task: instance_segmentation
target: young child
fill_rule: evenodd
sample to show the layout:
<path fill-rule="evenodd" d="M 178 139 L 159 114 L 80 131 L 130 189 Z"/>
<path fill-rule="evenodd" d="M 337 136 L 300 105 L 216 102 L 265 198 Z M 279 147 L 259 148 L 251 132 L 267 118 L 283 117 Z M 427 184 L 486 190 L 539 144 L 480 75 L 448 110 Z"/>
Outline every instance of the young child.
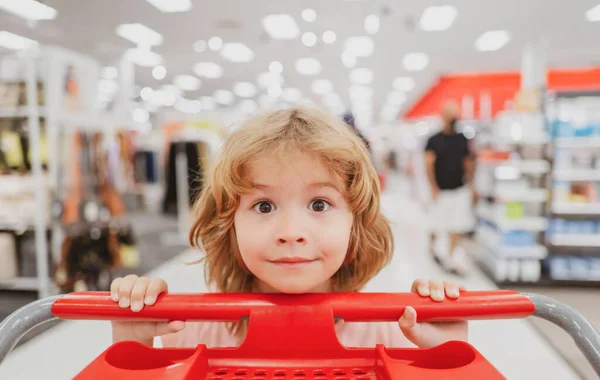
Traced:
<path fill-rule="evenodd" d="M 270 292 L 293 293 L 358 291 L 388 263 L 393 253 L 393 238 L 388 222 L 381 212 L 378 179 L 365 145 L 355 133 L 341 121 L 311 109 L 291 109 L 267 113 L 248 121 L 227 139 L 209 181 L 195 207 L 196 220 L 190 235 L 191 244 L 205 251 L 205 271 L 208 284 L 221 292 Z M 338 336 L 342 344 L 349 347 L 373 347 L 379 343 L 391 347 L 429 347 L 451 340 L 467 340 L 467 324 L 463 322 L 434 324 L 416 323 L 416 310 L 408 306 L 398 323 L 337 323 Z M 233 328 L 222 322 L 190 322 L 174 321 L 169 323 L 113 321 L 113 341 L 134 340 L 152 346 L 154 337 L 160 337 L 164 347 L 194 347 L 201 343 L 211 347 L 231 347 L 239 345 L 244 338 L 245 328 Z M 112 299 L 122 307 L 137 311 L 154 304 L 158 295 L 168 290 L 164 280 L 128 276 L 114 280 L 111 286 Z M 439 302 L 446 297 L 457 298 L 461 289 L 455 284 L 436 281 L 416 280 L 411 290 Z"/>

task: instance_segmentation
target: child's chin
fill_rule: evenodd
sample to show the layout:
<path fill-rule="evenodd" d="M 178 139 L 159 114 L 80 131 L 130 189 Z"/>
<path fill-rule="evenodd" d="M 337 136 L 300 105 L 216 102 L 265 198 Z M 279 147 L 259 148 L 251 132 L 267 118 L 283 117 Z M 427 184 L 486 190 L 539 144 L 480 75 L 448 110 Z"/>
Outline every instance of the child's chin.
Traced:
<path fill-rule="evenodd" d="M 302 285 L 298 284 L 277 284 L 272 287 L 278 291 L 278 292 L 286 294 L 297 294 L 312 293 L 315 287 L 311 284 Z"/>

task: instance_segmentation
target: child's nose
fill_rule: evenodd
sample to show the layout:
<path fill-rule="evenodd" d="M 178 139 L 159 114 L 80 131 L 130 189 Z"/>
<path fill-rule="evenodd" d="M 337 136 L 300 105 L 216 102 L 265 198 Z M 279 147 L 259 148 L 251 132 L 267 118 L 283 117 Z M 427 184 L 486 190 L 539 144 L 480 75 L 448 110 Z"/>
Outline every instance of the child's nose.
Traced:
<path fill-rule="evenodd" d="M 298 221 L 299 216 L 293 217 L 290 216 L 279 222 L 279 227 L 277 233 L 276 239 L 278 245 L 289 243 L 298 243 L 302 244 L 306 243 L 307 239 L 306 234 L 303 232 L 304 230 L 299 220 Z"/>
<path fill-rule="evenodd" d="M 286 236 L 284 237 L 279 237 L 278 239 L 278 243 L 281 244 L 285 244 L 289 242 L 305 243 L 306 239 L 304 237 L 300 236 L 294 237 L 296 236 Z"/>

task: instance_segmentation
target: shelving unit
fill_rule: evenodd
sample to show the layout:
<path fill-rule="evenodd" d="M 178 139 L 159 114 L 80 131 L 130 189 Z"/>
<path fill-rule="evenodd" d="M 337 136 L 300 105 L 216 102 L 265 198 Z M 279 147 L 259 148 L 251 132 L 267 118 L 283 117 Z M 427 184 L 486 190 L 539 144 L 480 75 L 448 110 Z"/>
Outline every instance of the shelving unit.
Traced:
<path fill-rule="evenodd" d="M 477 261 L 494 282 L 500 283 L 538 283 L 542 278 L 542 262 L 548 255 L 548 249 L 543 240 L 543 233 L 549 228 L 548 219 L 545 212 L 545 206 L 550 199 L 551 195 L 545 184 L 552 167 L 545 157 L 545 151 L 550 140 L 546 130 L 542 115 L 536 113 L 504 112 L 497 117 L 492 126 L 492 144 L 487 151 L 483 151 L 478 161 L 475 183 L 482 198 L 476 208 L 478 223 L 476 238 L 480 245 L 477 255 Z"/>
<path fill-rule="evenodd" d="M 549 209 L 551 218 L 546 236 L 546 244 L 550 255 L 545 262 L 546 271 L 549 280 L 561 283 L 568 283 L 572 286 L 589 286 L 600 287 L 600 199 L 598 193 L 600 189 L 600 92 L 564 92 L 553 94 L 549 103 L 549 116 L 551 127 L 553 154 L 551 201 Z"/>
<path fill-rule="evenodd" d="M 11 78 L 0 78 L 0 82 L 25 83 L 26 104 L 19 99 L 18 105 L 0 106 L 0 121 L 12 120 L 26 123 L 31 165 L 31 171 L 27 176 L 32 183 L 36 207 L 28 211 L 26 222 L 21 222 L 18 215 L 0 220 L 0 231 L 20 235 L 34 231 L 36 277 L 16 277 L 0 279 L 0 290 L 35 291 L 40 298 L 55 294 L 58 290 L 51 277 L 49 261 L 59 257 L 63 231 L 58 223 L 52 221 L 50 213 L 51 203 L 64 190 L 58 185 L 63 175 L 60 170 L 62 151 L 59 151 L 59 135 L 66 132 L 81 130 L 111 133 L 118 127 L 125 127 L 132 124 L 128 102 L 130 89 L 123 86 L 119 91 L 124 92 L 110 113 L 95 109 L 94 105 L 100 73 L 100 66 L 94 59 L 54 46 L 44 46 L 14 54 L 0 56 L 0 63 L 6 64 L 2 74 L 11 73 Z M 69 75 L 84 74 L 77 78 L 78 103 L 71 107 L 67 105 L 65 82 L 67 71 Z M 43 122 L 48 152 L 47 169 L 43 170 L 41 159 L 40 127 Z M 43 106 L 38 101 L 38 95 L 43 97 Z"/>

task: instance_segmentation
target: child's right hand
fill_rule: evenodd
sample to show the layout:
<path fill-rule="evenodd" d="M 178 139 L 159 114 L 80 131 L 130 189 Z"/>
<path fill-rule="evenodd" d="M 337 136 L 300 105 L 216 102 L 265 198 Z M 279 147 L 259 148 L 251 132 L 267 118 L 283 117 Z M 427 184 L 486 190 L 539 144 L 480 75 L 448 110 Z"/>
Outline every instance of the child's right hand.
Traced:
<path fill-rule="evenodd" d="M 112 300 L 118 303 L 121 308 L 131 308 L 132 311 L 137 312 L 141 311 L 144 307 L 154 305 L 159 295 L 168 291 L 168 286 L 164 280 L 157 278 L 152 279 L 144 277 L 139 277 L 135 275 L 130 275 L 123 278 L 118 278 L 113 281 L 110 288 Z M 113 333 L 113 342 L 128 340 L 136 341 L 151 346 L 153 342 L 154 337 L 176 332 L 183 330 L 185 327 L 185 323 L 181 321 L 161 322 L 142 322 L 120 321 L 112 321 Z"/>

